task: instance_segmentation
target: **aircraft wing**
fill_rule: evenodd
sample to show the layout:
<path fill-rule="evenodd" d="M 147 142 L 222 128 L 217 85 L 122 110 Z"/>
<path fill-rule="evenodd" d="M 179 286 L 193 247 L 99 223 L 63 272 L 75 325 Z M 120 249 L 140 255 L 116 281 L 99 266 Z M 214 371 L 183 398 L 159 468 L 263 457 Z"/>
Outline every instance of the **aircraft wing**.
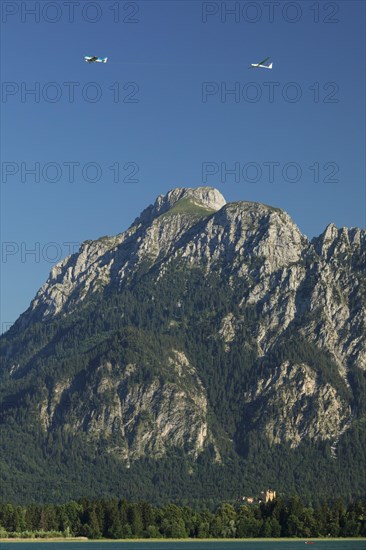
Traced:
<path fill-rule="evenodd" d="M 266 57 L 266 58 L 258 63 L 258 65 L 262 65 L 263 64 L 270 59 L 268 58 L 270 57 Z"/>

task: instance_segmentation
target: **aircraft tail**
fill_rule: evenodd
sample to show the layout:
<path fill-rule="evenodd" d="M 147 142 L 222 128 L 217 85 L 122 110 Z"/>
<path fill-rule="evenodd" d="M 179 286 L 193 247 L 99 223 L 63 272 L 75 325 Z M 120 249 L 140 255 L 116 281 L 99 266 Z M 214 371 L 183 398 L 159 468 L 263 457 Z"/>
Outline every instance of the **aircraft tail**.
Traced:
<path fill-rule="evenodd" d="M 102 62 L 103 60 L 103 63 L 106 63 L 108 59 L 108 57 L 104 57 L 106 58 L 103 58 Z"/>
<path fill-rule="evenodd" d="M 273 63 L 270 63 L 268 67 L 270 69 L 272 69 L 273 65 Z"/>

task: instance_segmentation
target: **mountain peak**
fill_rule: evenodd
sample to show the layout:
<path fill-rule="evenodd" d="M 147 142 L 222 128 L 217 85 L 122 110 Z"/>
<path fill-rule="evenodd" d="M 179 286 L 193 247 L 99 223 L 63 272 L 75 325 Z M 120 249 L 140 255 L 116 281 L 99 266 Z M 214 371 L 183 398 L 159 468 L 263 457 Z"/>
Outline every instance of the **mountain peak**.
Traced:
<path fill-rule="evenodd" d="M 210 187 L 199 187 L 197 188 L 174 188 L 164 195 L 159 195 L 153 204 L 146 208 L 135 222 L 144 223 L 149 223 L 155 218 L 175 208 L 175 211 L 192 211 L 192 207 L 210 212 L 215 212 L 221 209 L 227 203 L 222 194 L 217 189 Z"/>

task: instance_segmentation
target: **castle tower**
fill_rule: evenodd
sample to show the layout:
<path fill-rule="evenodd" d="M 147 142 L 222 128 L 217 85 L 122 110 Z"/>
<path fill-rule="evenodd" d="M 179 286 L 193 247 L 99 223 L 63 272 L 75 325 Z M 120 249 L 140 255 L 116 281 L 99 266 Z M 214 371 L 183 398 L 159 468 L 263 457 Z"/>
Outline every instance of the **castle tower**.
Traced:
<path fill-rule="evenodd" d="M 268 489 L 265 494 L 265 501 L 266 503 L 272 501 L 276 499 L 276 491 Z"/>

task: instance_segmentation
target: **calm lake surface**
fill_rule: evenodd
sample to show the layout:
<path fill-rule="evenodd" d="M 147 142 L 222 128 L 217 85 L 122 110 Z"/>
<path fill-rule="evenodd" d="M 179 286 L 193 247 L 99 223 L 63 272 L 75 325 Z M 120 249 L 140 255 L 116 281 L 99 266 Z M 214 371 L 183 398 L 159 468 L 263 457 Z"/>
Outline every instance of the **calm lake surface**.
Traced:
<path fill-rule="evenodd" d="M 189 542 L 99 542 L 54 542 L 50 543 L 35 542 L 31 543 L 27 542 L 17 543 L 2 542 L 0 545 L 1 550 L 47 550 L 207 550 L 305 550 L 311 548 L 314 550 L 366 550 L 366 540 L 354 541 L 315 541 L 312 546 L 305 545 L 304 541 L 295 541 L 273 541 L 265 542 L 261 541 L 255 542 L 232 541 L 228 542 L 209 542 L 205 541 Z"/>

